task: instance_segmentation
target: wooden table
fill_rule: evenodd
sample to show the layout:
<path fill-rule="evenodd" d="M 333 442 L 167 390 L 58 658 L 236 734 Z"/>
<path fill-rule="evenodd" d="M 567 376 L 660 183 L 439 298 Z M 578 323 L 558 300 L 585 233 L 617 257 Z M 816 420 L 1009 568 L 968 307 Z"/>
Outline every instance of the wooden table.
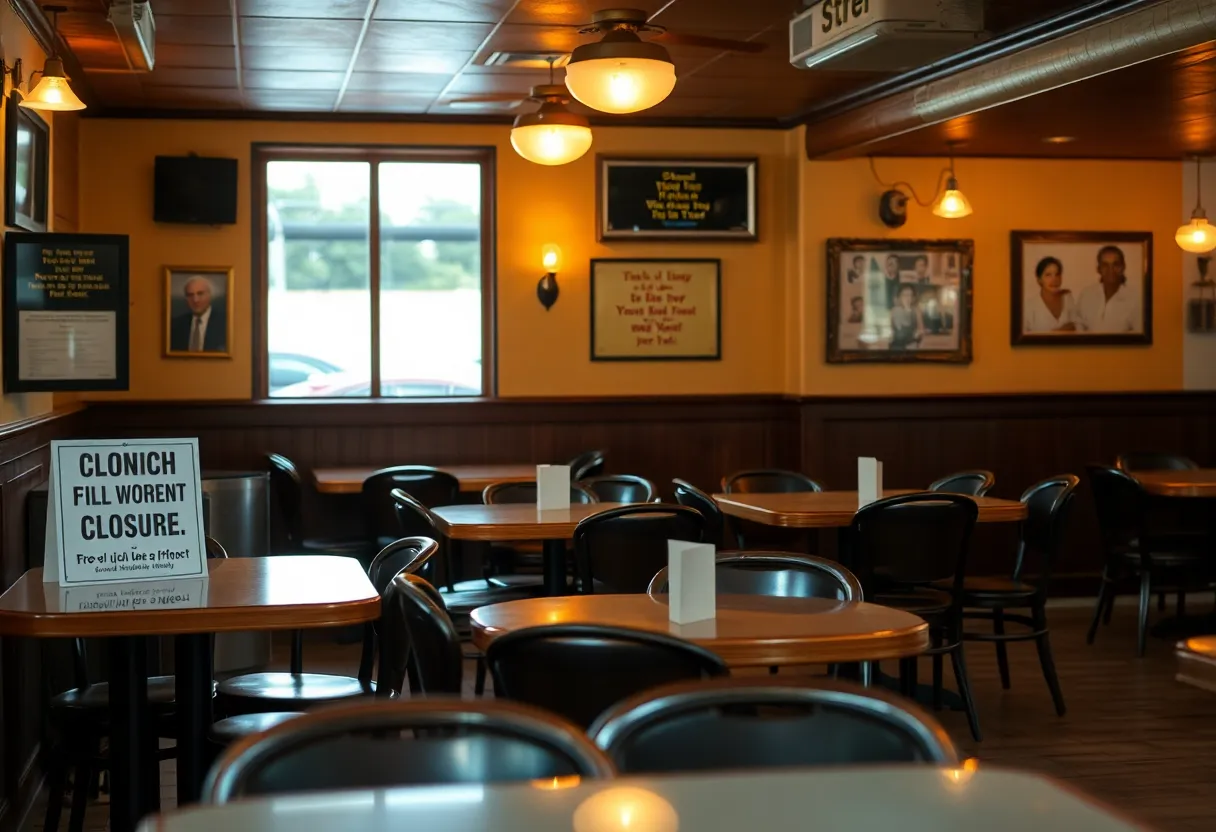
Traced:
<path fill-rule="evenodd" d="M 597 513 L 627 504 L 615 503 L 594 503 L 590 504 L 573 504 L 567 509 L 539 511 L 534 504 L 459 505 L 433 508 L 432 513 L 436 516 L 438 530 L 450 540 L 493 542 L 542 540 L 544 584 L 548 595 L 563 595 L 566 590 L 566 542 L 572 537 L 578 522 Z"/>
<path fill-rule="evenodd" d="M 1189 470 L 1136 471 L 1133 476 L 1148 493 L 1159 496 L 1171 497 L 1216 498 L 1216 469 L 1193 469 Z"/>
<path fill-rule="evenodd" d="M 714 494 L 713 498 L 718 504 L 724 514 L 770 526 L 789 528 L 837 528 L 850 526 L 858 507 L 858 492 L 826 491 L 819 492 Z M 1019 501 L 984 497 L 974 498 L 979 508 L 978 522 L 1016 522 L 1028 516 L 1025 505 Z M 916 493 L 910 490 L 886 489 L 883 496 Z"/>
<path fill-rule="evenodd" d="M 753 829 L 769 832 L 804 832 L 808 830 L 899 830 L 903 832 L 1078 832 L 1135 832 L 1144 828 L 1079 792 L 1039 775 L 990 767 L 939 769 L 929 766 L 906 765 L 776 770 L 747 773 L 705 773 L 563 783 L 463 784 L 251 798 L 219 806 L 196 807 L 147 821 L 139 832 L 385 832 L 389 830 L 576 832 L 735 832 Z"/>
<path fill-rule="evenodd" d="M 712 650 L 732 667 L 766 667 L 784 665 L 853 662 L 909 657 L 922 653 L 929 645 L 927 623 L 913 614 L 878 605 L 823 599 L 720 594 L 715 619 L 680 625 L 670 621 L 666 596 L 632 595 L 587 595 L 519 600 L 477 608 L 470 614 L 473 642 L 483 652 L 498 635 L 528 627 L 552 624 L 594 624 L 644 630 L 676 636 Z"/>
<path fill-rule="evenodd" d="M 455 476 L 460 482 L 460 490 L 466 492 L 481 492 L 488 485 L 499 482 L 517 482 L 530 481 L 536 479 L 536 464 L 498 464 L 494 465 L 443 465 L 440 469 Z M 382 468 L 361 465 L 360 467 L 320 468 L 313 471 L 316 491 L 327 494 L 360 494 L 364 480 Z"/>
<path fill-rule="evenodd" d="M 374 620 L 379 614 L 379 597 L 356 559 L 320 555 L 209 560 L 209 577 L 67 588 L 42 581 L 42 568 L 29 570 L 0 597 L 0 635 L 35 637 L 107 637 L 109 646 L 111 796 L 110 827 L 113 832 L 129 832 L 153 806 L 150 789 L 156 789 L 155 737 L 147 705 L 148 637 L 175 635 L 176 706 L 178 723 L 177 758 L 178 802 L 197 802 L 205 772 L 207 732 L 211 724 L 211 662 L 210 633 L 342 626 Z M 166 590 L 173 584 L 175 597 L 190 597 L 191 608 L 75 612 L 80 592 L 140 593 L 155 587 Z"/>
<path fill-rule="evenodd" d="M 1176 647 L 1176 654 L 1178 661 L 1178 671 L 1176 677 L 1178 681 L 1216 693 L 1216 636 L 1210 635 L 1190 638 L 1178 643 Z"/>

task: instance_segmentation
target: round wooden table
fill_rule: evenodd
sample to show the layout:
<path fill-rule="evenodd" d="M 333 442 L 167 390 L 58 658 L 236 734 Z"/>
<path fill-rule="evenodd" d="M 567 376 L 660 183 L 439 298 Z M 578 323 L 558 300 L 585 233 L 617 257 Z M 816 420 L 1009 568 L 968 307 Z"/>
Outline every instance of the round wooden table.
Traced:
<path fill-rule="evenodd" d="M 551 624 L 593 624 L 636 629 L 673 635 L 712 650 L 732 667 L 765 667 L 781 665 L 840 663 L 899 658 L 917 655 L 929 647 L 927 624 L 916 615 L 878 605 L 822 599 L 723 594 L 718 596 L 716 618 L 682 625 L 670 622 L 666 596 L 632 595 L 590 595 L 526 599 L 476 608 L 470 615 L 473 643 L 483 652 L 498 635 L 520 629 Z"/>

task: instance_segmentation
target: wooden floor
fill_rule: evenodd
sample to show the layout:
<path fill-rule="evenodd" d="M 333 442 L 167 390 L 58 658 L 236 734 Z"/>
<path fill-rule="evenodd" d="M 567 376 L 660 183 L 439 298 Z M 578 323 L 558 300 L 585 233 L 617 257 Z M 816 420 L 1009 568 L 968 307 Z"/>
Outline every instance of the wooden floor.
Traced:
<path fill-rule="evenodd" d="M 1069 711 L 1063 719 L 1055 716 L 1032 643 L 1010 645 L 1012 689 L 1002 692 L 991 646 L 970 644 L 968 654 L 985 741 L 972 742 L 962 713 L 941 713 L 940 718 L 962 750 L 988 764 L 1027 769 L 1053 776 L 1159 830 L 1207 832 L 1216 828 L 1216 696 L 1175 682 L 1172 643 L 1151 638 L 1147 657 L 1135 659 L 1134 607 L 1117 606 L 1112 624 L 1100 631 L 1094 647 L 1083 644 L 1090 611 L 1085 606 L 1051 609 L 1054 651 Z M 308 670 L 353 673 L 358 659 L 358 646 L 338 646 L 327 640 L 315 640 L 304 651 Z M 173 805 L 171 763 L 167 763 L 162 781 L 165 807 Z M 92 808 L 87 829 L 105 830 L 105 806 Z M 43 806 L 38 806 L 23 829 L 41 829 Z M 471 696 L 472 672 L 468 670 L 465 695 Z M 276 658 L 285 658 L 286 650 L 276 645 Z M 67 812 L 60 827 L 66 830 Z"/>

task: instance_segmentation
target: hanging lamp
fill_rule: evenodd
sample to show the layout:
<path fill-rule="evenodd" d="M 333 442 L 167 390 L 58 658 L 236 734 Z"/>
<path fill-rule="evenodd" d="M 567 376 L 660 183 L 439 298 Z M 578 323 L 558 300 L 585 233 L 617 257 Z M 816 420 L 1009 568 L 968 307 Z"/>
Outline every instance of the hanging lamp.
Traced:
<path fill-rule="evenodd" d="M 582 34 L 605 33 L 597 43 L 579 45 L 573 52 L 566 68 L 566 84 L 572 96 L 584 105 L 603 112 L 619 114 L 636 112 L 653 107 L 668 97 L 676 84 L 675 66 L 668 51 L 660 44 L 640 40 L 638 31 L 663 31 L 660 27 L 647 26 L 647 13 L 634 9 L 610 9 L 594 14 L 591 27 L 580 30 Z"/>
<path fill-rule="evenodd" d="M 1216 228 L 1209 223 L 1202 205 L 1201 174 L 1201 160 L 1197 156 L 1195 160 L 1196 168 L 1196 205 L 1191 215 L 1191 221 L 1178 228 L 1175 234 L 1175 241 L 1182 250 L 1189 252 L 1202 254 L 1216 249 Z"/>
<path fill-rule="evenodd" d="M 34 75 L 42 74 L 37 83 L 18 104 L 26 109 L 49 111 L 73 111 L 85 109 L 87 105 L 73 92 L 61 59 L 54 53 L 46 58 L 43 70 L 35 70 L 31 75 L 31 81 Z M 52 28 L 55 40 L 58 41 L 57 14 L 68 9 L 63 6 L 44 6 L 44 10 L 52 15 Z"/>
<path fill-rule="evenodd" d="M 510 135 L 512 146 L 521 157 L 534 163 L 551 166 L 563 165 L 582 157 L 591 147 L 593 138 L 589 123 L 585 117 L 569 111 L 565 105 L 571 100 L 565 85 L 553 83 L 553 58 L 549 58 L 550 84 L 533 86 L 530 98 L 541 103 L 535 112 L 521 114 L 515 119 Z"/>
<path fill-rule="evenodd" d="M 957 179 L 955 175 L 952 148 L 952 144 L 949 159 L 948 177 L 945 190 L 933 206 L 932 213 L 942 218 L 953 219 L 965 217 L 971 214 L 973 210 L 969 201 L 958 187 Z"/>

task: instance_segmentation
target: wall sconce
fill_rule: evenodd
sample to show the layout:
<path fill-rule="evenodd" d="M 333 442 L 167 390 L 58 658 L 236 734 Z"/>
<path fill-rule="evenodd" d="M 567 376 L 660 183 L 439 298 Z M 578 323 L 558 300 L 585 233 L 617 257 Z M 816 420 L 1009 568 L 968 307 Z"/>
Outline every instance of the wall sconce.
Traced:
<path fill-rule="evenodd" d="M 43 69 L 31 72 L 31 82 L 34 75 L 40 74 L 41 78 L 29 91 L 20 102 L 20 106 L 34 110 L 57 111 L 67 111 L 82 110 L 87 106 L 72 89 L 65 71 L 62 59 L 58 57 L 57 52 L 53 52 L 46 60 Z M 44 6 L 43 10 L 52 16 L 52 29 L 58 39 L 57 18 L 58 13 L 68 11 L 66 6 Z"/>
<path fill-rule="evenodd" d="M 922 207 L 931 209 L 934 215 L 948 219 L 964 218 L 973 212 L 969 201 L 959 188 L 954 168 L 953 151 L 956 142 L 948 142 L 951 152 L 947 167 L 940 171 L 933 197 L 928 200 L 921 200 L 910 183 L 902 181 L 887 184 L 879 175 L 873 157 L 869 159 L 872 175 L 886 190 L 879 198 L 879 220 L 891 228 L 898 228 L 907 221 L 907 204 L 910 199 Z"/>
<path fill-rule="evenodd" d="M 1185 251 L 1193 253 L 1205 253 L 1216 249 L 1216 229 L 1209 222 L 1202 206 L 1201 179 L 1202 159 L 1197 157 L 1195 161 L 1196 165 L 1196 207 L 1192 213 L 1191 220 L 1177 229 L 1175 239 L 1178 246 Z M 1201 276 L 1206 279 L 1206 263 L 1201 269 Z"/>
<path fill-rule="evenodd" d="M 559 288 L 556 277 L 561 265 L 561 248 L 554 244 L 546 244 L 542 249 L 542 265 L 546 272 L 537 283 L 537 297 L 547 311 L 556 303 L 559 293 Z"/>

